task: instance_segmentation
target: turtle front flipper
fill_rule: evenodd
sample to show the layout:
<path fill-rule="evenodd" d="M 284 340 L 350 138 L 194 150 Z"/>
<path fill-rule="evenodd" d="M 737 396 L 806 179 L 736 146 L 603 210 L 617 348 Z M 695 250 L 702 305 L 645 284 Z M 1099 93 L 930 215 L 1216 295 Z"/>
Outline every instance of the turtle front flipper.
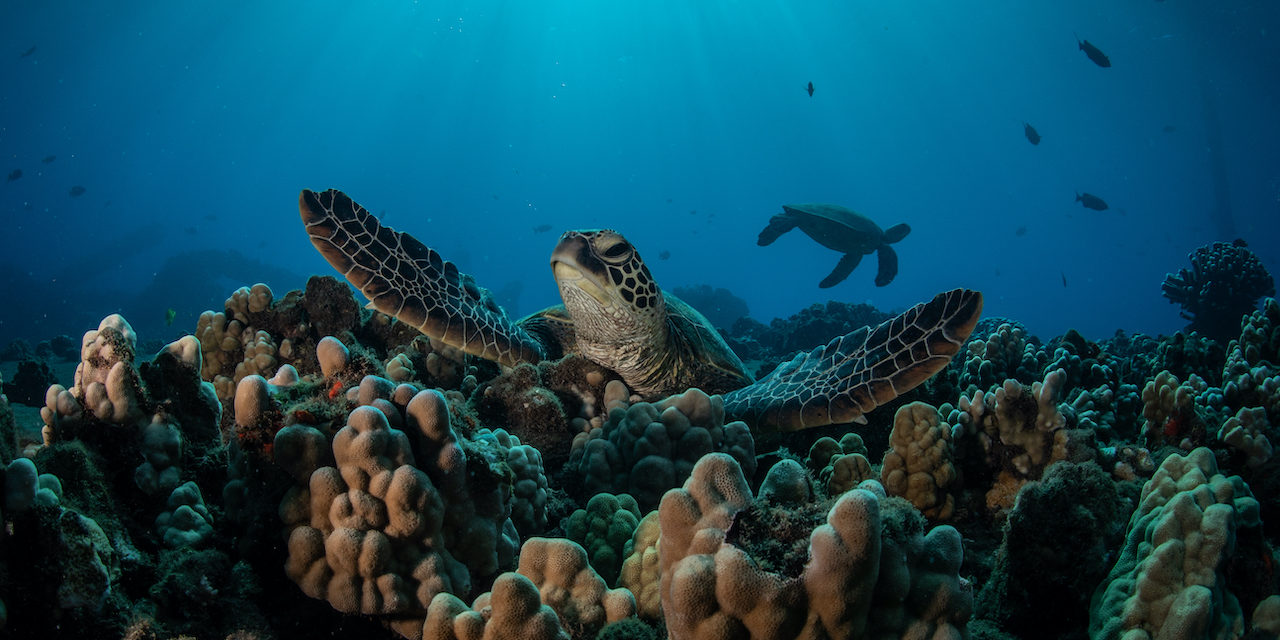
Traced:
<path fill-rule="evenodd" d="M 852 252 L 843 255 L 832 272 L 819 283 L 819 288 L 829 288 L 845 280 L 861 261 L 863 254 Z"/>
<path fill-rule="evenodd" d="M 426 335 L 471 354 L 509 366 L 542 360 L 545 350 L 542 344 L 512 321 L 486 290 L 476 285 L 473 278 L 410 235 L 384 226 L 369 212 L 340 191 L 332 189 L 319 193 L 304 189 L 300 196 L 300 213 L 311 241 L 329 263 L 370 300 L 372 307 L 411 325 Z"/>
<path fill-rule="evenodd" d="M 898 270 L 898 257 L 895 250 L 886 244 L 880 246 L 877 251 L 878 257 L 878 269 L 875 281 L 876 287 L 882 287 L 887 285 L 896 277 Z"/>
<path fill-rule="evenodd" d="M 831 424 L 854 422 L 866 423 L 864 414 L 914 388 L 945 367 L 960 349 L 976 324 L 982 308 L 982 294 L 974 290 L 958 289 L 940 294 L 873 328 L 862 328 L 782 364 L 766 377 L 749 386 L 723 395 L 726 417 L 743 420 L 759 431 L 773 430 L 792 431 Z"/>
<path fill-rule="evenodd" d="M 771 244 L 779 237 L 785 233 L 790 231 L 798 225 L 797 217 L 789 212 L 786 212 L 772 216 L 767 226 L 759 234 L 757 242 L 758 246 L 766 246 Z"/>

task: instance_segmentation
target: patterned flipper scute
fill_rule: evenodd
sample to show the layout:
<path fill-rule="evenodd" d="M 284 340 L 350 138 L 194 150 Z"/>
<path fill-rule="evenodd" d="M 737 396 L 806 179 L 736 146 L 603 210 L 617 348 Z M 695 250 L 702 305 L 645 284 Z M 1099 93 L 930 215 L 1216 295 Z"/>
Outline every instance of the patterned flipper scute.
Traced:
<path fill-rule="evenodd" d="M 367 297 L 375 309 L 411 325 L 426 335 L 474 355 L 510 366 L 525 362 L 539 362 L 545 353 L 542 345 L 512 321 L 494 301 L 488 291 L 476 285 L 473 278 L 410 235 L 384 226 L 369 212 L 340 191 L 333 189 L 319 193 L 303 189 L 300 198 L 300 213 L 311 241 L 329 263 Z"/>
<path fill-rule="evenodd" d="M 982 295 L 977 291 L 958 289 L 940 294 L 873 328 L 863 328 L 836 339 L 807 353 L 801 353 L 752 385 L 724 395 L 725 416 L 746 421 L 759 430 L 791 431 L 826 425 L 862 421 L 862 415 L 914 388 L 945 367 L 961 348 L 976 324 L 982 309 Z"/>

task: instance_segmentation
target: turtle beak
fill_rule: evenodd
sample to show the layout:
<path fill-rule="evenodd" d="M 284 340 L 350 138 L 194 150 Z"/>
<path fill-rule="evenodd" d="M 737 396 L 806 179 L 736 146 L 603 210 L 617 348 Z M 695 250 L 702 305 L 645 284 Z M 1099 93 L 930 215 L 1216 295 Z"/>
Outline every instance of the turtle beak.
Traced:
<path fill-rule="evenodd" d="M 552 254 L 550 263 L 553 271 L 553 276 L 562 290 L 566 287 L 573 287 L 587 294 L 603 306 L 607 307 L 613 304 L 610 296 L 604 287 L 594 278 L 589 270 L 582 268 L 579 258 L 585 256 L 590 258 L 588 242 L 582 235 L 568 231 L 560 240 Z"/>

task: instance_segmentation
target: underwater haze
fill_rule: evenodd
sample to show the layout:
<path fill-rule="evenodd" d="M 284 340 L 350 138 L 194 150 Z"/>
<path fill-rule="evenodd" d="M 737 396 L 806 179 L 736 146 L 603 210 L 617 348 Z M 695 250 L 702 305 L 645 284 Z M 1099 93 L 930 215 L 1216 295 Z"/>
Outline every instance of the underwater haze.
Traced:
<path fill-rule="evenodd" d="M 123 312 L 142 335 L 167 340 L 194 329 L 197 316 L 243 285 L 266 281 L 279 295 L 331 270 L 310 244 L 298 218 L 298 191 L 339 187 L 397 230 L 409 232 L 476 277 L 517 317 L 558 302 L 547 258 L 562 229 L 616 228 L 635 244 L 664 289 L 705 284 L 730 290 L 764 323 L 830 299 L 898 310 L 959 286 L 983 291 L 986 315 L 1014 318 L 1045 338 L 1075 327 L 1094 340 L 1116 332 L 1172 333 L 1187 324 L 1159 286 L 1198 246 L 1241 238 L 1272 272 L 1280 270 L 1277 230 L 1280 210 L 1280 4 L 1272 1 L 892 2 L 669 1 L 407 2 L 135 2 L 8 0 L 0 6 L 0 149 L 3 153 L 0 342 L 81 334 L 109 312 Z M 906 222 L 913 232 L 897 244 L 900 272 L 889 285 L 876 288 L 874 255 L 833 288 L 817 287 L 841 257 L 797 231 L 761 247 L 756 237 L 784 203 L 839 203 L 887 227 Z M 1077 45 L 1077 36 L 1106 53 L 1112 66 L 1100 67 Z M 1105 211 L 1081 207 L 1080 192 L 1105 199 Z M 1043 139 L 1031 145 L 1024 122 Z"/>

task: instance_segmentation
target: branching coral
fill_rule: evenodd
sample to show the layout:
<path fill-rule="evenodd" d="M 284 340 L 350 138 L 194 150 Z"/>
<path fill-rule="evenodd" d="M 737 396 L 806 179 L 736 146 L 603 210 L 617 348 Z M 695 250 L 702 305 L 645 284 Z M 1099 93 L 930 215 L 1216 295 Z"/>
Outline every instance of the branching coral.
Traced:
<path fill-rule="evenodd" d="M 1197 396 L 1210 390 L 1206 382 L 1194 374 L 1185 382 L 1180 382 L 1177 377 L 1167 371 L 1162 371 L 1145 385 L 1142 391 L 1144 425 L 1142 430 L 1143 440 L 1147 447 L 1153 450 L 1164 444 L 1190 449 L 1207 441 L 1206 420 L 1202 410 L 1197 407 Z"/>
<path fill-rule="evenodd" d="M 1005 379 L 1014 379 L 1022 382 L 1029 383 L 1039 377 L 1048 356 L 1042 348 L 1028 340 L 1024 328 L 1005 322 L 998 325 L 983 338 L 974 336 L 965 346 L 966 352 L 963 361 L 963 369 L 960 375 L 960 388 L 966 393 L 972 393 L 976 390 L 986 392 Z"/>
<path fill-rule="evenodd" d="M 200 380 L 201 356 L 197 341 L 188 335 L 166 346 L 150 361 L 135 365 L 136 336 L 124 317 L 115 314 L 104 319 L 96 330 L 85 333 L 81 359 L 72 389 L 53 384 L 46 392 L 46 405 L 41 411 L 45 444 L 74 439 L 85 441 L 116 463 L 116 469 L 134 468 L 133 481 L 148 494 L 166 494 L 179 484 L 183 461 L 198 460 L 220 443 L 218 426 L 222 408 L 214 394 L 213 386 Z M 127 447 L 120 440 L 130 441 Z"/>
<path fill-rule="evenodd" d="M 1241 318 L 1255 309 L 1260 298 L 1275 295 L 1274 280 L 1257 256 L 1241 243 L 1216 242 L 1198 248 L 1188 255 L 1192 267 L 1182 269 L 1176 274 L 1167 274 L 1162 286 L 1162 295 L 1184 308 L 1180 315 L 1190 321 L 1188 328 L 1223 342 L 1235 336 L 1240 328 Z"/>
<path fill-rule="evenodd" d="M 1029 389 L 1013 380 L 1008 380 L 992 394 L 976 392 L 971 399 L 962 397 L 954 417 L 977 435 L 986 454 L 989 466 L 997 472 L 996 482 L 987 495 L 987 507 L 997 512 L 1011 507 L 1018 490 L 1026 481 L 1038 479 L 1049 464 L 1072 457 L 1087 456 L 1074 441 L 1058 402 L 1066 376 L 1062 370 L 1054 370 L 1046 374 L 1043 381 L 1034 383 Z"/>

